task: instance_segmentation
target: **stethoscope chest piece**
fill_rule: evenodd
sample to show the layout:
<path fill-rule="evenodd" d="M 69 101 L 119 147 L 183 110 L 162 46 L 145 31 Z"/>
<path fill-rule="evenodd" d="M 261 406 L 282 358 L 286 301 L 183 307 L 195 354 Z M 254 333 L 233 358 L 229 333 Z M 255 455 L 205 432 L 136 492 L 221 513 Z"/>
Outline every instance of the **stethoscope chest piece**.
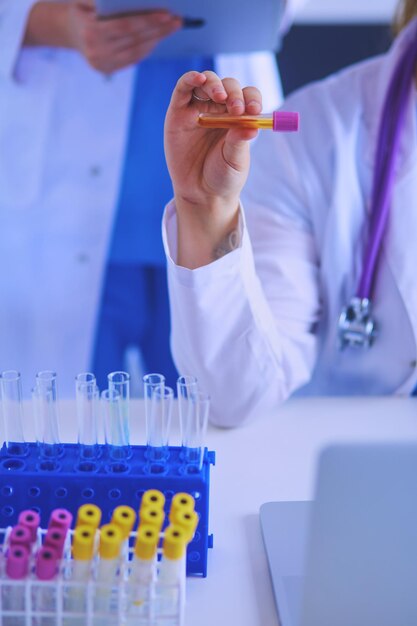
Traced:
<path fill-rule="evenodd" d="M 376 325 L 371 313 L 371 301 L 367 298 L 360 298 L 356 296 L 351 299 L 348 306 L 343 309 L 338 321 L 338 346 L 341 351 L 346 347 L 363 347 L 367 348 L 371 347 L 376 336 Z"/>

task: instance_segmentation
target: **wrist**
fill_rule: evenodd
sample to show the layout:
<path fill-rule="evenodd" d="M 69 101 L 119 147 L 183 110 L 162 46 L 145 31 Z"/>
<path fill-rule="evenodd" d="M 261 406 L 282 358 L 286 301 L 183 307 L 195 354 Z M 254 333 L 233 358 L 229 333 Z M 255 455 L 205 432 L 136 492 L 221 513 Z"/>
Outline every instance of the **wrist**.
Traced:
<path fill-rule="evenodd" d="M 235 249 L 240 244 L 239 229 L 239 204 L 238 200 L 231 203 L 216 202 L 201 206 L 176 198 L 178 238 L 178 245 L 177 264 L 193 269 L 210 263 L 216 260 Z"/>
<path fill-rule="evenodd" d="M 58 47 L 71 48 L 75 47 L 71 37 L 70 20 L 70 3 L 54 2 L 43 2 L 41 1 L 34 4 L 29 15 L 26 30 L 24 37 L 23 44 L 27 46 L 37 46 Z"/>

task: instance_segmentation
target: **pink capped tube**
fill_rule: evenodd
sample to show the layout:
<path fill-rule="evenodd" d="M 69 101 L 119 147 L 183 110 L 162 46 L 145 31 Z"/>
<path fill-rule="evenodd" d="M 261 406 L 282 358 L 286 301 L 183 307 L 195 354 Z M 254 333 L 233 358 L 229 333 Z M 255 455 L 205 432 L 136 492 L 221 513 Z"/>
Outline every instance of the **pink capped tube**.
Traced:
<path fill-rule="evenodd" d="M 29 567 L 29 550 L 23 545 L 11 545 L 7 552 L 6 561 L 6 574 L 10 579 L 19 580 L 24 579 L 28 575 Z"/>
<path fill-rule="evenodd" d="M 53 526 L 48 529 L 44 541 L 44 545 L 53 549 L 56 553 L 58 558 L 62 558 L 63 551 L 66 538 L 67 534 L 67 529 L 57 526 Z"/>
<path fill-rule="evenodd" d="M 49 521 L 48 528 L 57 527 L 65 529 L 66 531 L 70 528 L 72 521 L 73 517 L 71 513 L 66 509 L 60 508 L 61 509 L 56 509 L 52 511 Z"/>
<path fill-rule="evenodd" d="M 43 545 L 39 550 L 36 555 L 35 570 L 35 574 L 38 579 L 43 580 L 50 580 L 54 578 L 57 573 L 58 569 L 58 556 L 55 550 L 51 547 Z"/>
<path fill-rule="evenodd" d="M 18 524 L 13 527 L 9 537 L 9 544 L 15 546 L 22 545 L 26 547 L 30 552 L 30 548 L 32 541 L 31 531 L 26 527 L 20 524 Z"/>
<path fill-rule="evenodd" d="M 37 531 L 40 524 L 40 517 L 38 513 L 34 511 L 30 510 L 23 510 L 19 515 L 18 520 L 18 524 L 27 527 L 31 534 L 31 541 L 35 543 L 37 536 Z"/>

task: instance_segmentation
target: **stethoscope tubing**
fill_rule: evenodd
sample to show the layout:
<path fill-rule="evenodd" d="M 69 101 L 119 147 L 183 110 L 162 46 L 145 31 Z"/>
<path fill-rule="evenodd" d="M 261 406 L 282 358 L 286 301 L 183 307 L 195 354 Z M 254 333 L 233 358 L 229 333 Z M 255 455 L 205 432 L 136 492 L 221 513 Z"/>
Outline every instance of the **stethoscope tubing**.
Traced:
<path fill-rule="evenodd" d="M 387 224 L 395 179 L 400 140 L 406 114 L 407 106 L 412 90 L 414 76 L 417 59 L 417 28 L 410 32 L 410 39 L 395 67 L 387 92 L 382 111 L 378 135 L 373 182 L 372 187 L 370 212 L 371 217 L 368 240 L 364 258 L 363 268 L 357 291 L 357 298 L 371 300 L 372 291 L 375 280 L 378 261 Z"/>

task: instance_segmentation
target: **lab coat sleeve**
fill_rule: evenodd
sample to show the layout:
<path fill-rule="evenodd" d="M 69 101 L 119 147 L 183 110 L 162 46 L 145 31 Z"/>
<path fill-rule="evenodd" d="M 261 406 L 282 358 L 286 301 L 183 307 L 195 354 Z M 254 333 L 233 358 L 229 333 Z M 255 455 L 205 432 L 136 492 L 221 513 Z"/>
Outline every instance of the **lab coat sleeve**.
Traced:
<path fill-rule="evenodd" d="M 287 187 L 278 203 L 275 197 L 281 186 L 272 176 L 270 187 L 262 190 L 262 203 L 258 201 L 259 185 L 266 182 L 260 176 L 269 160 L 269 171 L 273 157 L 269 146 L 260 146 L 260 156 L 265 148 L 268 153 L 258 160 L 250 184 L 252 190 L 247 193 L 246 218 L 243 214 L 243 233 L 241 246 L 222 258 L 206 266 L 191 270 L 176 265 L 176 220 L 175 207 L 172 203 L 167 207 L 164 219 L 164 243 L 167 254 L 172 323 L 172 348 L 177 367 L 182 374 L 196 374 L 202 388 L 211 395 L 211 422 L 224 426 L 234 426 L 246 420 L 272 411 L 297 388 L 309 380 L 316 359 L 317 345 L 315 330 L 320 310 L 318 282 L 318 262 L 311 228 L 306 217 L 298 183 L 298 169 L 286 158 L 282 159 L 287 165 L 280 178 L 287 181 Z"/>
<path fill-rule="evenodd" d="M 14 71 L 26 28 L 27 21 L 30 11 L 36 0 L 0 0 L 0 79 L 13 79 Z"/>

